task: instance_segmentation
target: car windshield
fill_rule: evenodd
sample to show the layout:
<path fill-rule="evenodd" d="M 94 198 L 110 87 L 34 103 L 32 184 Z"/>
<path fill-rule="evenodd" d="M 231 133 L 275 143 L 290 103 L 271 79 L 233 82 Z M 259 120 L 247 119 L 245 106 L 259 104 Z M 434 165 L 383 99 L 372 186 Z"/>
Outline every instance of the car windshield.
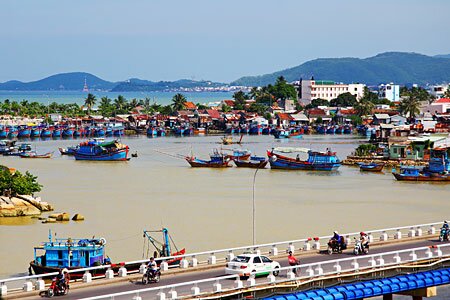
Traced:
<path fill-rule="evenodd" d="M 238 256 L 234 258 L 233 261 L 234 262 L 248 263 L 250 258 L 251 257 L 245 256 Z"/>

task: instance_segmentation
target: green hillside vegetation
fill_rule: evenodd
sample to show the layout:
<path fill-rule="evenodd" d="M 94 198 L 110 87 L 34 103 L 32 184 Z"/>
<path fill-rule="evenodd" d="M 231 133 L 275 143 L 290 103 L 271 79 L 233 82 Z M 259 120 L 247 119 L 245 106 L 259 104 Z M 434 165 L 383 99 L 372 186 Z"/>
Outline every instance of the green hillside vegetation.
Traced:
<path fill-rule="evenodd" d="M 273 82 L 280 76 L 284 76 L 288 81 L 292 81 L 311 78 L 331 80 L 348 83 L 354 83 L 358 82 L 365 83 L 369 85 L 376 85 L 380 83 L 393 82 L 400 84 L 410 84 L 415 83 L 423 85 L 427 84 L 447 82 L 450 77 L 450 59 L 443 57 L 434 57 L 413 53 L 391 52 L 386 52 L 375 56 L 364 59 L 354 58 L 324 58 L 312 60 L 295 67 L 269 74 L 258 76 L 253 76 L 243 77 L 231 83 L 233 85 L 242 85 L 249 86 L 266 85 Z"/>
<path fill-rule="evenodd" d="M 209 87 L 217 87 L 225 85 L 224 83 L 220 83 L 208 81 L 195 81 L 186 79 L 174 81 L 163 81 L 155 82 L 143 80 L 135 79 L 131 79 L 127 81 L 118 84 L 111 90 L 114 92 L 139 91 L 147 92 L 158 91 L 170 90 L 184 88 Z"/>

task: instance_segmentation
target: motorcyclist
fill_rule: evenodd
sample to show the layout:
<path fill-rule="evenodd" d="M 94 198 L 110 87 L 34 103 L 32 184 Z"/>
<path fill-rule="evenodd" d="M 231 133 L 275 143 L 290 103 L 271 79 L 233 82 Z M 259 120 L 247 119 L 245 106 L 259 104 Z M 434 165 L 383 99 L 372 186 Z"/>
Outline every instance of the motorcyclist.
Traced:
<path fill-rule="evenodd" d="M 148 267 L 150 273 L 149 274 L 153 277 L 154 277 L 157 270 L 157 264 L 154 259 L 154 257 L 151 257 L 147 266 L 147 269 Z"/>
<path fill-rule="evenodd" d="M 343 244 L 343 237 L 339 235 L 338 231 L 334 231 L 331 240 L 335 240 L 337 243 L 339 249 L 341 249 Z"/>
<path fill-rule="evenodd" d="M 448 230 L 449 229 L 449 225 L 447 221 L 448 220 L 445 220 L 443 225 L 442 228 L 444 228 Z"/>
<path fill-rule="evenodd" d="M 66 288 L 66 279 L 65 272 L 62 271 L 64 270 L 59 270 L 59 273 L 56 277 L 56 284 L 58 288 L 58 290 L 62 291 L 62 290 Z"/>
<path fill-rule="evenodd" d="M 289 251 L 288 260 L 289 265 L 291 266 L 295 266 L 299 265 L 299 262 L 297 258 L 295 258 L 295 257 L 292 253 L 292 251 Z M 297 268 L 293 268 L 292 271 L 296 276 L 297 274 Z"/>
<path fill-rule="evenodd" d="M 368 248 L 369 244 L 369 239 L 368 235 L 364 232 L 360 232 L 360 239 L 362 247 L 363 248 Z"/>

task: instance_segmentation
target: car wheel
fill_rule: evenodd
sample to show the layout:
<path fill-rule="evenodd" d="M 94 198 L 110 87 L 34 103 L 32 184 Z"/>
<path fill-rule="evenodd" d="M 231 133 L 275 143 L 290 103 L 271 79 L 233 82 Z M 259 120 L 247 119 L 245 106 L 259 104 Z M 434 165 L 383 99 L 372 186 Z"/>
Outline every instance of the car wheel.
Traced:
<path fill-rule="evenodd" d="M 273 270 L 273 275 L 276 276 L 278 276 L 280 271 L 279 272 L 279 267 L 275 267 L 274 272 Z"/>

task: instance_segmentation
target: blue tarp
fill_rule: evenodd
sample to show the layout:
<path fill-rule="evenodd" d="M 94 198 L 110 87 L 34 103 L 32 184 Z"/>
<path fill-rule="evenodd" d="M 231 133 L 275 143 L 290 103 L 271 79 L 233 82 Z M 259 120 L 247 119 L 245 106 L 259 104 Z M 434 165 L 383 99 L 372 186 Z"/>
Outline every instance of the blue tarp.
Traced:
<path fill-rule="evenodd" d="M 378 296 L 429 287 L 441 285 L 450 283 L 450 268 L 438 270 L 416 273 L 417 274 L 402 275 L 383 279 L 373 280 L 340 286 L 290 294 L 273 296 L 264 298 L 270 300 L 294 300 L 298 299 L 307 300 L 350 300 Z"/>

